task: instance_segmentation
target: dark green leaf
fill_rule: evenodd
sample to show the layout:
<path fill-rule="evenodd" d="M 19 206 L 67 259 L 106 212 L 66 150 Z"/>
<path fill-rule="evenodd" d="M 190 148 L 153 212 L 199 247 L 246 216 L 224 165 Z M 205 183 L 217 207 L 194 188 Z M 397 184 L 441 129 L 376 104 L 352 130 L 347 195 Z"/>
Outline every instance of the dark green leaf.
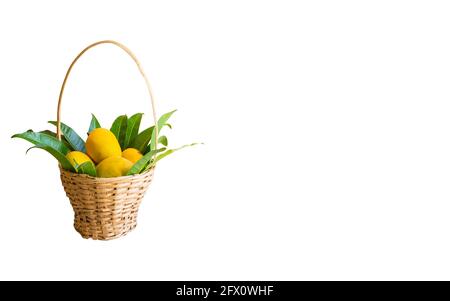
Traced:
<path fill-rule="evenodd" d="M 65 138 L 68 142 L 73 150 L 80 151 L 84 153 L 86 153 L 85 143 L 83 139 L 70 127 L 63 123 L 61 123 L 61 131 Z M 55 121 L 49 121 L 50 124 L 57 126 L 57 122 Z"/>
<path fill-rule="evenodd" d="M 56 132 L 55 132 L 48 130 L 42 130 L 44 131 L 39 131 L 39 133 L 41 133 L 46 134 L 50 136 L 55 137 L 57 136 Z M 62 137 L 64 136 L 62 135 L 61 135 Z"/>
<path fill-rule="evenodd" d="M 162 128 L 167 122 L 168 120 L 171 116 L 176 110 L 174 110 L 170 112 L 164 114 L 159 118 L 157 126 L 158 126 L 158 134 L 159 134 Z M 156 137 L 156 133 L 157 132 L 153 131 L 151 141 L 151 148 L 152 150 L 156 149 L 156 143 L 157 145 Z"/>
<path fill-rule="evenodd" d="M 64 136 L 65 135 L 61 135 L 61 141 L 66 145 L 67 149 L 68 147 L 71 151 L 74 150 L 70 145 Z M 49 130 L 46 130 L 38 132 L 41 133 L 49 135 L 56 138 L 57 136 L 58 135 L 54 132 Z"/>
<path fill-rule="evenodd" d="M 99 122 L 93 113 L 92 116 L 88 132 L 89 133 L 93 130 L 97 128 L 101 128 L 101 126 Z"/>
<path fill-rule="evenodd" d="M 148 167 L 147 169 L 153 166 L 160 160 L 173 153 L 186 147 L 194 146 L 202 143 L 194 143 L 190 144 L 184 145 L 178 148 L 174 149 L 170 149 L 159 155 L 156 158 Z"/>
<path fill-rule="evenodd" d="M 148 144 L 145 149 L 143 153 L 144 154 L 148 153 L 150 150 L 150 145 Z"/>
<path fill-rule="evenodd" d="M 116 137 L 122 149 L 124 149 L 124 142 L 127 130 L 127 117 L 126 115 L 122 115 L 118 117 L 117 117 L 113 123 L 111 127 L 111 131 Z"/>
<path fill-rule="evenodd" d="M 132 175 L 141 173 L 145 168 L 156 153 L 166 150 L 163 148 L 161 149 L 151 151 L 146 154 L 132 166 L 127 175 Z"/>
<path fill-rule="evenodd" d="M 91 161 L 87 161 L 79 165 L 76 166 L 77 172 L 81 174 L 85 174 L 95 177 L 97 176 L 96 171 L 95 165 Z"/>
<path fill-rule="evenodd" d="M 158 138 L 158 142 L 163 145 L 166 146 L 168 145 L 168 140 L 166 136 L 162 136 Z"/>
<path fill-rule="evenodd" d="M 75 172 L 75 170 L 70 162 L 66 157 L 65 155 L 53 148 L 47 145 L 36 145 L 36 146 L 32 148 L 39 148 L 45 150 L 49 153 L 56 158 L 61 165 L 63 169 L 73 172 Z"/>
<path fill-rule="evenodd" d="M 70 150 L 70 149 L 65 146 L 63 142 L 58 140 L 58 139 L 47 134 L 36 132 L 30 130 L 23 133 L 13 135 L 12 138 L 21 138 L 26 140 L 38 146 L 47 146 L 52 148 L 61 153 L 65 156 Z"/>
<path fill-rule="evenodd" d="M 133 142 L 129 146 L 138 150 L 142 153 L 146 152 L 146 148 L 149 143 L 151 139 L 154 126 L 153 126 L 146 129 L 137 135 Z"/>
<path fill-rule="evenodd" d="M 133 115 L 128 119 L 125 139 L 123 149 L 127 148 L 130 144 L 135 139 L 138 134 L 141 121 L 143 113 L 138 113 Z"/>
<path fill-rule="evenodd" d="M 69 150 L 64 144 L 64 143 L 53 137 L 49 135 L 41 133 L 37 133 L 32 131 L 28 131 L 20 134 L 13 135 L 12 138 L 21 138 L 26 140 L 36 145 L 26 151 L 28 151 L 33 148 L 39 148 L 45 150 L 50 153 L 54 157 L 55 157 L 64 169 L 71 171 L 75 171 L 73 167 L 69 161 L 65 156 Z"/>

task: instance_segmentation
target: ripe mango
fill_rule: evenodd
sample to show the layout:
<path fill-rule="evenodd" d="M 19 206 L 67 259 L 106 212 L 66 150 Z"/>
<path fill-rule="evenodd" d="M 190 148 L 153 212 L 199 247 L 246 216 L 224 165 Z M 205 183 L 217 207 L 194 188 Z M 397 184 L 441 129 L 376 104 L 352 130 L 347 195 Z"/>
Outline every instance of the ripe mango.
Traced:
<path fill-rule="evenodd" d="M 80 151 L 71 151 L 65 156 L 76 170 L 77 166 L 89 161 L 91 161 L 92 162 L 90 158 L 84 153 Z"/>
<path fill-rule="evenodd" d="M 127 159 L 133 163 L 135 163 L 140 159 L 141 159 L 143 155 L 142 155 L 140 151 L 134 148 L 126 148 L 122 153 L 122 157 L 126 158 Z"/>
<path fill-rule="evenodd" d="M 97 171 L 97 176 L 100 177 L 107 178 L 125 176 L 131 168 L 133 163 L 126 159 L 120 156 L 113 156 L 107 158 L 98 164 L 96 169 Z"/>
<path fill-rule="evenodd" d="M 102 128 L 98 128 L 89 133 L 86 143 L 86 147 L 87 155 L 97 164 L 101 162 L 108 157 L 121 156 L 121 148 L 114 134 L 109 130 Z"/>

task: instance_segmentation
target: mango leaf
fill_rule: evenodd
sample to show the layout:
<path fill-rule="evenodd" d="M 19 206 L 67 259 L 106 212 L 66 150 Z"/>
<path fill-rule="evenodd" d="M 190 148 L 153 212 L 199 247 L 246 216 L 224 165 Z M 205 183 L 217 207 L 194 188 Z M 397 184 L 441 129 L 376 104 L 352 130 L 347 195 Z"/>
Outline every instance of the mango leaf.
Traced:
<path fill-rule="evenodd" d="M 165 148 L 161 148 L 161 149 L 151 151 L 146 154 L 132 166 L 127 175 L 131 175 L 138 174 L 145 170 L 145 168 L 147 165 L 151 160 L 156 153 L 160 152 L 165 150 Z"/>
<path fill-rule="evenodd" d="M 155 160 L 148 165 L 146 169 L 148 169 L 153 166 L 155 166 L 157 162 L 169 155 L 173 153 L 186 147 L 194 146 L 198 144 L 203 144 L 201 143 L 194 143 L 190 144 L 184 145 L 178 148 L 174 149 L 170 149 L 161 154 L 157 156 Z"/>
<path fill-rule="evenodd" d="M 155 126 L 152 126 L 139 133 L 134 140 L 129 146 L 138 150 L 142 153 L 145 153 L 147 145 L 148 145 L 151 139 L 154 127 Z"/>
<path fill-rule="evenodd" d="M 158 134 L 159 134 L 163 126 L 166 124 L 168 120 L 171 116 L 176 110 L 174 110 L 170 112 L 164 114 L 159 118 L 157 126 L 158 128 Z M 155 138 L 157 132 L 153 131 L 151 141 L 151 149 L 154 150 L 156 149 L 157 142 Z"/>
<path fill-rule="evenodd" d="M 96 177 L 97 175 L 95 166 L 92 161 L 88 161 L 81 164 L 82 165 L 77 165 L 76 168 L 77 169 L 77 173 L 91 175 L 89 176 Z"/>
<path fill-rule="evenodd" d="M 111 127 L 111 131 L 116 137 L 122 149 L 124 149 L 124 142 L 126 134 L 127 128 L 127 117 L 126 115 L 122 115 L 118 117 L 117 117 L 113 123 Z"/>
<path fill-rule="evenodd" d="M 84 153 L 86 153 L 85 143 L 83 139 L 70 127 L 63 123 L 61 123 L 61 131 L 65 138 L 68 142 L 73 150 L 80 151 Z M 55 121 L 49 121 L 50 124 L 57 126 L 57 122 Z"/>
<path fill-rule="evenodd" d="M 97 128 L 101 128 L 101 126 L 99 122 L 93 113 L 92 115 L 91 113 L 92 116 L 88 132 L 88 134 L 93 130 Z"/>
<path fill-rule="evenodd" d="M 138 113 L 133 115 L 128 119 L 127 124 L 126 134 L 125 137 L 123 149 L 126 149 L 131 142 L 135 139 L 138 134 L 141 121 L 143 113 Z"/>
<path fill-rule="evenodd" d="M 55 132 L 48 130 L 42 130 L 44 131 L 39 131 L 39 133 L 41 133 L 49 135 L 53 137 L 56 137 L 57 136 L 56 132 Z M 60 136 L 63 137 L 63 135 Z"/>
<path fill-rule="evenodd" d="M 147 145 L 143 153 L 144 154 L 148 153 L 150 150 L 150 145 Z"/>
<path fill-rule="evenodd" d="M 12 138 L 21 138 L 26 140 L 34 144 L 36 148 L 44 149 L 57 159 L 63 168 L 70 171 L 75 171 L 73 167 L 65 156 L 70 150 L 65 146 L 63 142 L 49 135 L 32 131 L 28 131 L 23 133 L 13 135 Z"/>
<path fill-rule="evenodd" d="M 166 136 L 162 136 L 158 138 L 158 143 L 163 144 L 161 145 L 167 146 L 168 144 L 168 140 Z"/>
<path fill-rule="evenodd" d="M 158 138 L 159 143 L 165 146 L 168 146 L 168 140 L 166 136 L 162 136 Z M 143 153 L 144 154 L 148 153 L 151 149 L 151 146 L 149 145 L 148 144 Z"/>
<path fill-rule="evenodd" d="M 73 172 L 75 172 L 75 170 L 71 163 L 70 162 L 66 157 L 66 156 L 62 154 L 62 153 L 55 149 L 50 146 L 46 145 L 37 145 L 33 147 L 29 149 L 29 150 L 33 148 L 37 148 L 45 150 L 58 160 L 58 161 L 61 165 L 63 169 Z"/>
<path fill-rule="evenodd" d="M 68 147 L 71 151 L 74 150 L 70 145 L 64 136 L 65 135 L 61 135 L 61 141 L 66 145 L 67 149 Z M 49 135 L 56 138 L 57 136 L 58 135 L 54 132 L 49 130 L 46 130 L 38 132 L 41 133 Z"/>
<path fill-rule="evenodd" d="M 50 147 L 54 149 L 65 156 L 70 150 L 69 148 L 65 146 L 63 142 L 58 140 L 58 139 L 47 134 L 36 132 L 30 130 L 23 133 L 13 135 L 12 138 L 21 138 L 26 140 L 36 145 L 37 146 L 46 146 Z"/>

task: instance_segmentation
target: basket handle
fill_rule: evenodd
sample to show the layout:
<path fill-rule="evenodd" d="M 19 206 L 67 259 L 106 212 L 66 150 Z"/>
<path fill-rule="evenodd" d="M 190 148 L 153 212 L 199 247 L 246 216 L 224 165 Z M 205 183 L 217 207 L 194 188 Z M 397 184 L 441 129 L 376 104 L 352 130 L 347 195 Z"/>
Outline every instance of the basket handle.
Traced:
<path fill-rule="evenodd" d="M 154 99 L 150 83 L 138 59 L 130 49 L 124 45 L 116 41 L 112 40 L 103 40 L 94 43 L 88 46 L 81 51 L 75 58 L 70 65 L 67 71 L 62 84 L 59 96 L 57 110 L 57 137 L 61 142 L 61 107 L 63 95 L 66 83 L 73 67 L 80 57 L 86 52 L 90 49 L 98 45 L 103 44 L 112 44 L 117 46 L 123 50 L 132 58 L 139 70 L 141 74 L 145 81 L 146 85 L 150 98 L 152 106 L 152 112 L 155 126 L 154 128 L 156 141 L 158 141 L 158 130 Z"/>

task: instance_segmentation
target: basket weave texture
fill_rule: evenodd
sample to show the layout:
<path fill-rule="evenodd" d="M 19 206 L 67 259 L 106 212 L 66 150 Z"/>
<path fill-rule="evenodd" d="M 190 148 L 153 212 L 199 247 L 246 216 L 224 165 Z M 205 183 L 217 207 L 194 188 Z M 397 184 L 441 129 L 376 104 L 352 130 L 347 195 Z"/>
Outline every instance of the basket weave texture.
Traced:
<path fill-rule="evenodd" d="M 73 173 L 60 168 L 61 181 L 75 213 L 74 227 L 80 233 L 83 238 L 91 238 L 97 240 L 108 240 L 117 238 L 123 236 L 136 227 L 137 223 L 138 208 L 147 189 L 152 180 L 154 171 L 153 168 L 144 173 L 131 176 L 118 177 L 114 178 L 96 178 L 86 175 Z"/>

